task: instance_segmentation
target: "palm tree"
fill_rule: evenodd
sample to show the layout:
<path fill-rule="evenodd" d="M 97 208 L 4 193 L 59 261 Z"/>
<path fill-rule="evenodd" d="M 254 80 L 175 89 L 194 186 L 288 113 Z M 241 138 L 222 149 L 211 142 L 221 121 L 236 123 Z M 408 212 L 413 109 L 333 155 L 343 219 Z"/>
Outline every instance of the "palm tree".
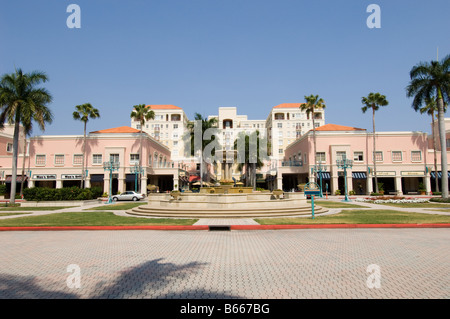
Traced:
<path fill-rule="evenodd" d="M 267 138 L 260 138 L 260 133 L 258 129 L 249 135 L 244 132 L 240 132 L 237 138 L 234 143 L 234 149 L 238 152 L 240 151 L 239 148 L 240 143 L 244 143 L 244 154 L 237 154 L 245 157 L 243 162 L 238 163 L 238 170 L 245 170 L 245 182 L 246 186 L 253 186 L 254 189 L 256 189 L 256 170 L 261 168 L 264 165 L 263 160 L 268 158 L 263 158 L 264 154 L 260 154 L 260 143 L 267 143 Z M 249 153 L 253 150 L 256 150 L 256 154 Z M 256 144 L 252 144 L 256 142 Z"/>
<path fill-rule="evenodd" d="M 423 105 L 432 97 L 436 97 L 436 101 L 438 110 L 438 122 L 440 139 L 441 153 L 441 166 L 442 178 L 441 183 L 442 197 L 448 199 L 448 173 L 445 126 L 444 118 L 445 114 L 445 103 L 449 103 L 450 87 L 450 55 L 448 55 L 440 61 L 421 62 L 412 68 L 410 72 L 411 83 L 406 87 L 407 97 L 413 97 L 412 107 L 417 111 Z"/>
<path fill-rule="evenodd" d="M 145 122 L 155 118 L 155 114 L 153 110 L 152 111 L 150 107 L 148 107 L 144 104 L 134 105 L 134 109 L 131 113 L 130 116 L 134 121 L 138 121 L 140 124 L 140 139 L 139 160 L 139 168 L 143 167 L 142 166 L 142 154 L 143 132 L 143 128 L 145 124 Z M 140 177 L 138 181 L 139 183 L 139 189 L 141 188 L 140 183 L 141 185 L 140 179 Z"/>
<path fill-rule="evenodd" d="M 12 175 L 10 199 L 11 204 L 15 203 L 16 188 L 19 135 L 20 125 L 24 118 L 23 114 L 29 112 L 28 114 L 40 114 L 39 110 L 45 108 L 47 104 L 51 103 L 52 98 L 49 92 L 45 89 L 35 87 L 42 82 L 47 82 L 48 78 L 45 73 L 36 71 L 24 74 L 21 69 L 16 69 L 14 73 L 3 75 L 0 81 L 0 125 L 3 126 L 6 121 L 10 124 L 14 124 L 13 145 L 12 170 Z M 44 120 L 40 123 L 44 124 Z M 23 111 L 28 109 L 30 111 Z"/>
<path fill-rule="evenodd" d="M 324 109 L 326 108 L 325 101 L 321 98 L 319 98 L 319 95 L 311 95 L 309 96 L 305 96 L 305 99 L 306 103 L 302 104 L 301 104 L 300 108 L 302 111 L 306 111 L 307 116 L 312 118 L 313 132 L 313 143 L 314 161 L 314 165 L 316 165 L 316 136 L 315 131 L 316 133 L 315 122 L 315 110 Z"/>
<path fill-rule="evenodd" d="M 200 178 L 201 188 L 203 185 L 203 177 L 204 155 L 203 153 L 205 148 L 212 140 L 208 139 L 208 140 L 203 138 L 205 132 L 210 129 L 217 128 L 218 119 L 214 117 L 209 119 L 205 117 L 198 113 L 194 113 L 194 121 L 190 121 L 187 125 L 189 137 L 190 137 L 191 151 L 191 156 L 195 156 L 196 152 L 200 152 L 200 158 L 201 156 L 200 165 Z M 202 141 L 201 145 L 195 146 L 195 124 L 201 122 Z M 195 149 L 199 146 L 200 146 L 200 149 Z M 211 155 L 214 155 L 214 149 L 213 152 Z"/>
<path fill-rule="evenodd" d="M 426 105 L 420 108 L 419 110 L 421 114 L 426 113 L 432 117 L 432 125 L 433 133 L 432 131 L 433 139 L 434 163 L 434 169 L 436 174 L 435 181 L 435 186 L 436 192 L 439 192 L 439 184 L 437 174 L 437 152 L 436 150 L 437 142 L 436 140 L 437 136 L 435 128 L 435 112 L 437 112 L 438 111 L 436 99 L 435 97 L 431 98 L 427 98 Z"/>
<path fill-rule="evenodd" d="M 372 110 L 372 114 L 373 116 L 372 120 L 373 124 L 373 161 L 374 167 L 375 189 L 376 194 L 379 192 L 378 183 L 376 172 L 376 141 L 375 118 L 375 113 L 379 108 L 381 106 L 387 106 L 388 102 L 385 96 L 378 93 L 371 93 L 366 97 L 362 97 L 362 104 L 365 104 L 362 108 L 362 112 L 365 113 L 370 109 Z"/>
<path fill-rule="evenodd" d="M 33 127 L 33 121 L 37 122 L 37 123 L 42 131 L 45 131 L 45 123 L 52 123 L 53 116 L 50 110 L 45 106 L 40 107 L 39 109 L 35 109 L 33 114 L 33 110 L 24 105 L 22 115 L 22 123 L 24 131 L 23 144 L 23 157 L 22 170 L 21 183 L 20 194 L 22 197 L 23 191 L 25 172 L 25 164 L 27 144 L 27 138 L 31 135 Z"/>
<path fill-rule="evenodd" d="M 95 108 L 89 103 L 84 104 L 75 106 L 76 111 L 73 112 L 73 119 L 82 121 L 84 124 L 84 135 L 82 151 L 83 155 L 82 164 L 82 173 L 81 188 L 85 188 L 85 166 L 86 160 L 85 162 L 86 152 L 86 134 L 87 122 L 91 119 L 95 119 L 100 117 L 99 110 Z"/>

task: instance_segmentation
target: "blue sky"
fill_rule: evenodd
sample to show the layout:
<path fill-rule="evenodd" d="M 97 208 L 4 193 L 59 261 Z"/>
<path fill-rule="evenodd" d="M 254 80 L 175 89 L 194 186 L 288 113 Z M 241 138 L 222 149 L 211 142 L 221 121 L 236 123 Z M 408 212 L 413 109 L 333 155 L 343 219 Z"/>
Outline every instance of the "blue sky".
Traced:
<path fill-rule="evenodd" d="M 361 112 L 361 97 L 373 92 L 385 94 L 390 104 L 376 113 L 377 131 L 430 131 L 431 117 L 415 113 L 405 93 L 410 69 L 419 62 L 435 60 L 438 46 L 440 58 L 450 53 L 450 0 L 417 1 L 413 0 L 319 0 L 313 1 L 291 0 L 202 0 L 127 1 L 73 0 L 12 1 L 0 0 L 0 74 L 13 72 L 16 66 L 27 72 L 38 70 L 45 71 L 51 80 L 45 85 L 55 99 L 50 106 L 54 114 L 54 122 L 46 128 L 45 134 L 82 134 L 82 124 L 71 119 L 75 105 L 89 102 L 100 110 L 101 119 L 89 122 L 88 131 L 128 125 L 133 104 L 173 104 L 183 108 L 191 120 L 195 111 L 205 115 L 216 115 L 220 106 L 236 106 L 239 114 L 247 114 L 250 119 L 266 119 L 272 107 L 282 103 L 303 103 L 305 95 L 319 94 L 327 103 L 326 122 L 365 128 L 372 132 L 372 116 Z M 66 7 L 73 2 L 81 7 L 81 29 L 68 29 Z M 368 4 L 379 4 L 381 11 L 381 29 L 369 29 L 366 24 Z M 33 134 L 42 134 L 36 126 Z"/>

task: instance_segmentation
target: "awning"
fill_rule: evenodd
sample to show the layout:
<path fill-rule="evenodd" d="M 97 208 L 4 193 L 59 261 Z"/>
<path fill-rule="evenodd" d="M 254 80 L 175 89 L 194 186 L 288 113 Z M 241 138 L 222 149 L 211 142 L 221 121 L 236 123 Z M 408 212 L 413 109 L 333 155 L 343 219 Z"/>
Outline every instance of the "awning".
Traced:
<path fill-rule="evenodd" d="M 330 173 L 328 172 L 318 172 L 317 174 L 317 178 L 328 179 L 330 179 Z"/>
<path fill-rule="evenodd" d="M 355 179 L 366 179 L 367 177 L 365 172 L 352 172 L 352 177 Z"/>
<path fill-rule="evenodd" d="M 7 176 L 5 180 L 5 182 L 11 183 L 12 181 L 12 176 Z M 22 182 L 22 176 L 20 175 L 19 174 L 16 178 L 16 182 Z M 26 181 L 28 177 L 26 176 L 25 175 L 23 180 Z"/>
<path fill-rule="evenodd" d="M 125 181 L 128 182 L 135 182 L 135 176 L 136 178 L 135 174 L 126 174 L 126 178 Z M 139 173 L 138 175 L 138 180 L 139 178 Z"/>
<path fill-rule="evenodd" d="M 189 178 L 189 182 L 193 182 L 201 180 L 200 179 L 200 177 L 195 175 L 191 175 Z"/>
<path fill-rule="evenodd" d="M 436 175 L 434 171 L 433 171 L 431 172 L 430 173 L 430 174 L 432 178 L 436 178 Z M 442 172 L 440 171 L 438 171 L 438 178 L 442 178 Z M 450 170 L 448 173 L 448 177 L 450 178 Z"/>

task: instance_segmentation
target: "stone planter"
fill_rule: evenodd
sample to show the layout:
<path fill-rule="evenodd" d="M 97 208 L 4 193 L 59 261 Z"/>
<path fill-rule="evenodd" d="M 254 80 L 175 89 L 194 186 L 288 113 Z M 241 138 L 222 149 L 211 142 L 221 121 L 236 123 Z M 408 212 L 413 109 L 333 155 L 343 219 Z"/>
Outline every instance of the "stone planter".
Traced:
<path fill-rule="evenodd" d="M 170 194 L 175 200 L 178 200 L 181 196 L 181 192 L 179 191 L 171 191 Z"/>
<path fill-rule="evenodd" d="M 274 196 L 276 196 L 277 199 L 280 199 L 280 197 L 284 192 L 281 190 L 275 190 L 272 192 Z"/>

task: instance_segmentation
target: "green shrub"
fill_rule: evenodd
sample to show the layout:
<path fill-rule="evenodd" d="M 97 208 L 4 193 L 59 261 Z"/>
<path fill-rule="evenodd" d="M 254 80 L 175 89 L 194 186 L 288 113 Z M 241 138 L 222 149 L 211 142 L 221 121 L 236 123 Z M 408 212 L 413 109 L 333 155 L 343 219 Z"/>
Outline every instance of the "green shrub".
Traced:
<path fill-rule="evenodd" d="M 443 194 L 440 192 L 433 192 L 432 195 L 438 195 L 439 196 Z"/>
<path fill-rule="evenodd" d="M 24 189 L 23 193 L 26 200 L 31 201 L 55 201 L 78 200 L 87 200 L 94 199 L 101 196 L 102 192 L 101 188 L 97 187 L 93 188 L 81 189 L 75 186 L 73 187 L 56 189 L 50 188 L 39 187 L 29 188 Z"/>
<path fill-rule="evenodd" d="M 449 199 L 439 198 L 430 198 L 429 201 L 432 202 L 448 203 L 450 203 L 450 197 Z"/>
<path fill-rule="evenodd" d="M 354 195 L 357 193 L 353 190 L 351 190 L 350 192 L 349 190 L 349 195 Z"/>
<path fill-rule="evenodd" d="M 6 184 L 1 184 L 0 187 L 0 195 L 2 195 L 6 194 L 7 190 L 7 188 Z"/>
<path fill-rule="evenodd" d="M 336 190 L 335 193 L 335 195 L 341 195 L 341 191 L 340 190 Z"/>

